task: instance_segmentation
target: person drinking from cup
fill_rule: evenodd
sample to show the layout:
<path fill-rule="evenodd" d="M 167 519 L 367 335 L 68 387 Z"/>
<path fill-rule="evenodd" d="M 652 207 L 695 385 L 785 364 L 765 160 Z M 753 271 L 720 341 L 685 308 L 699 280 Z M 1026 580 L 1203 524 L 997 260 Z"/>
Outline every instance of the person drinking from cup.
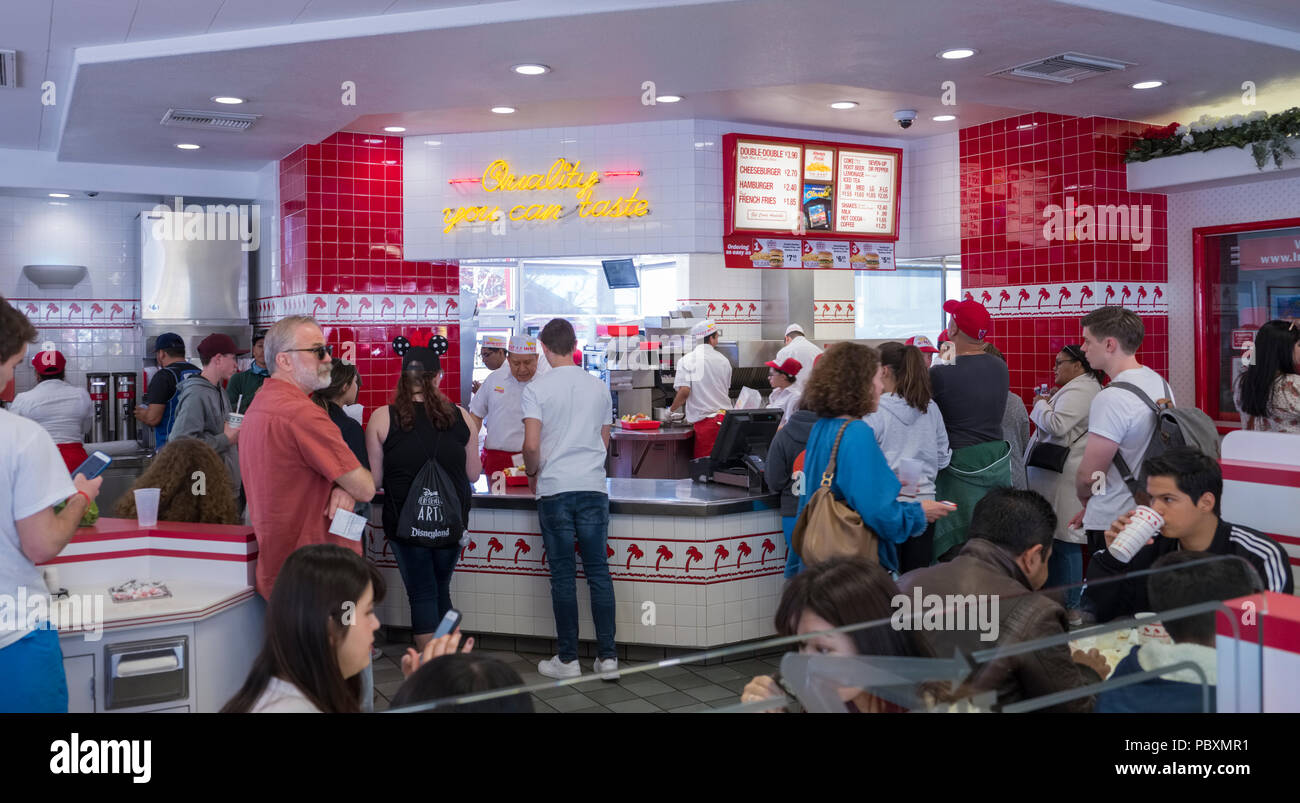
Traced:
<path fill-rule="evenodd" d="M 1251 565 L 1269 591 L 1290 594 L 1295 590 L 1287 554 L 1273 538 L 1258 531 L 1220 519 L 1223 478 L 1218 462 L 1192 448 L 1179 446 L 1144 462 L 1143 470 L 1152 504 L 1131 509 L 1114 521 L 1105 533 L 1107 547 L 1096 552 L 1089 563 L 1084 604 L 1091 604 L 1099 622 L 1152 609 L 1144 580 L 1096 582 L 1130 572 L 1151 568 L 1158 557 L 1179 550 L 1192 550 L 1217 555 L 1236 555 Z"/>
<path fill-rule="evenodd" d="M 179 402 L 170 438 L 190 437 L 198 439 L 213 448 L 221 458 L 228 472 L 233 492 L 237 495 L 242 487 L 237 443 L 243 416 L 233 411 L 222 385 L 238 371 L 237 355 L 248 352 L 239 350 L 236 343 L 229 335 L 217 333 L 208 336 L 199 344 L 198 349 L 203 367 L 201 372 L 182 381 L 178 387 Z"/>

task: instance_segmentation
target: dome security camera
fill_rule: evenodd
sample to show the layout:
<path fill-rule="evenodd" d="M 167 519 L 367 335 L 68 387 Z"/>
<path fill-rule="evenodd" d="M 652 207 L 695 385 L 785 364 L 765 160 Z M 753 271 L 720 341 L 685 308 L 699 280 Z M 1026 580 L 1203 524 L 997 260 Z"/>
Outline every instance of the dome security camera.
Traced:
<path fill-rule="evenodd" d="M 902 129 L 906 129 L 910 128 L 917 116 L 917 111 L 909 109 L 894 111 L 894 118 Z"/>
<path fill-rule="evenodd" d="M 97 197 L 100 193 L 97 191 L 85 191 L 85 196 L 92 198 Z"/>

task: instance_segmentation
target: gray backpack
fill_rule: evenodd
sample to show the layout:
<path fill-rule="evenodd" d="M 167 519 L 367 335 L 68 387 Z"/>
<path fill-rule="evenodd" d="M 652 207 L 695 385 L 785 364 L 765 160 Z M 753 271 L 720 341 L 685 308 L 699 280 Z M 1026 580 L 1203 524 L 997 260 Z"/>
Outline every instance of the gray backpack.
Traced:
<path fill-rule="evenodd" d="M 1217 429 L 1213 421 L 1206 413 L 1195 407 L 1175 407 L 1170 399 L 1168 383 L 1164 382 L 1164 398 L 1156 402 L 1137 386 L 1127 382 L 1111 382 L 1108 386 L 1127 390 L 1138 396 L 1157 417 L 1156 426 L 1140 462 L 1162 455 L 1168 450 L 1184 446 L 1193 448 L 1217 461 L 1220 457 L 1220 441 Z M 1146 490 L 1146 475 L 1136 475 L 1117 449 L 1113 461 L 1125 483 L 1139 504 L 1145 504 L 1149 499 Z"/>

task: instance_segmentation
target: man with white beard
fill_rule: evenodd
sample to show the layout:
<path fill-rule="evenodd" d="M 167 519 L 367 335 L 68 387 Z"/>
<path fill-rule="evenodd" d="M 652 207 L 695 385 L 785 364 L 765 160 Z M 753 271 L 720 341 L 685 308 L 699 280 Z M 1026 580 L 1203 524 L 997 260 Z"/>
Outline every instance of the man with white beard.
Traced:
<path fill-rule="evenodd" d="M 372 476 L 360 463 L 325 410 L 311 401 L 310 392 L 330 386 L 332 359 L 321 327 L 309 316 L 291 316 L 276 323 L 265 336 L 265 358 L 271 373 L 250 405 L 240 428 L 240 466 L 259 550 L 256 584 L 258 593 L 268 600 L 281 565 L 295 549 L 311 544 L 334 543 L 361 554 L 361 543 L 327 533 L 336 509 L 352 510 L 357 501 L 370 501 L 376 492 Z"/>

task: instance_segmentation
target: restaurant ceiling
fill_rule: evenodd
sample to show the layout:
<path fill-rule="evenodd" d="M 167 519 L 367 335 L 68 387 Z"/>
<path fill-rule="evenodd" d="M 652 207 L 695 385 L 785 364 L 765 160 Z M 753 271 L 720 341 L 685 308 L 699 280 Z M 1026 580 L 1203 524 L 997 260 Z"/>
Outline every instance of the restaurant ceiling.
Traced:
<path fill-rule="evenodd" d="M 250 170 L 341 129 L 370 131 L 401 124 L 412 135 L 694 118 L 721 119 L 908 139 L 924 137 L 1030 110 L 1167 122 L 1213 112 L 1277 111 L 1300 102 L 1300 14 L 1294 0 L 1239 0 L 1230 5 L 1209 0 L 933 0 L 900 4 L 892 0 L 522 0 L 472 3 L 452 0 L 26 0 L 6 4 L 0 47 L 18 49 L 20 88 L 0 91 L 0 148 L 55 150 L 60 160 Z M 989 77 L 996 70 L 1069 50 L 1136 63 L 1135 67 L 1070 86 L 1033 86 Z M 177 151 L 178 133 L 157 124 L 168 107 L 211 109 L 218 93 L 247 97 L 251 102 L 224 109 L 263 115 L 247 132 L 194 132 L 201 151 Z M 643 81 L 655 81 L 657 92 L 684 95 L 682 103 L 645 106 L 641 101 Z M 517 75 L 508 68 L 519 61 L 546 63 L 553 72 L 536 78 Z M 963 61 L 940 61 L 935 53 L 962 44 L 980 52 Z M 901 132 L 891 114 L 902 107 L 919 110 L 917 124 Z M 1128 84 L 1152 77 L 1170 82 L 1159 90 L 1133 91 Z M 955 81 L 957 106 L 941 104 L 942 82 Z M 1242 82 L 1254 82 L 1257 106 L 1241 106 Z M 42 81 L 54 81 L 55 104 L 42 106 Z M 343 103 L 342 82 L 356 83 L 355 106 Z M 861 104 L 848 111 L 831 110 L 828 103 L 848 98 Z M 515 106 L 515 115 L 491 114 L 493 105 Z M 932 115 L 957 113 L 954 122 L 934 123 Z"/>

